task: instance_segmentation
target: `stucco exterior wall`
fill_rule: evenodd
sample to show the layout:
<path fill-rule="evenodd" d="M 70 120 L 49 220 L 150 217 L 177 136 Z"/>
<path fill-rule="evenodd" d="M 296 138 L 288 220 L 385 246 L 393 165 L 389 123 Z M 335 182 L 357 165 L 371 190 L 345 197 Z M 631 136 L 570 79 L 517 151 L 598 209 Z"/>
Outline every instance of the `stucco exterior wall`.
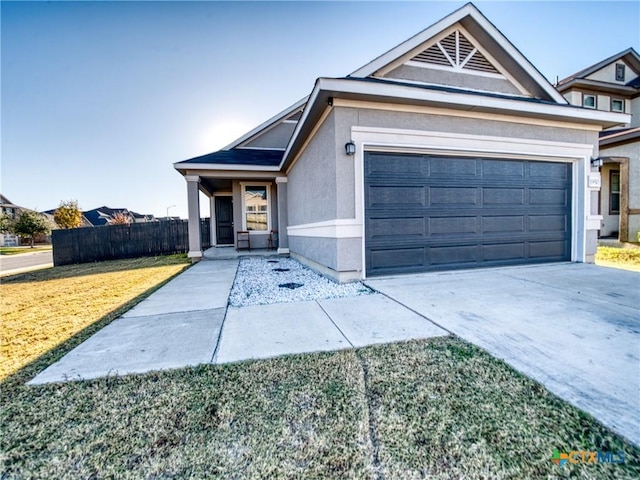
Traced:
<path fill-rule="evenodd" d="M 539 126 L 513 122 L 506 122 L 487 119 L 479 119 L 455 117 L 443 115 L 428 115 L 417 113 L 412 113 L 367 109 L 340 108 L 339 111 L 357 110 L 357 125 L 372 127 L 449 132 L 464 134 L 485 135 L 502 137 L 521 138 L 537 140 L 593 144 L 597 149 L 598 136 L 597 132 L 582 130 L 559 128 L 555 126 Z M 340 112 L 337 117 L 336 130 L 341 131 L 352 127 L 342 120 L 354 118 Z"/>
<path fill-rule="evenodd" d="M 289 225 L 297 225 L 331 220 L 337 218 L 337 185 L 336 178 L 338 166 L 336 159 L 336 152 L 337 148 L 335 136 L 334 111 L 327 117 L 307 147 L 288 174 L 288 208 Z"/>
<path fill-rule="evenodd" d="M 617 61 L 612 63 L 586 77 L 587 79 L 599 81 L 615 83 L 623 85 L 638 77 L 626 62 L 622 60 Z M 615 76 L 615 65 L 618 63 L 625 65 L 625 77 L 624 81 L 616 81 Z"/>
<path fill-rule="evenodd" d="M 631 127 L 636 127 L 640 126 L 640 97 L 630 100 L 630 106 L 629 113 L 631 113 L 632 117 L 630 124 Z"/>
<path fill-rule="evenodd" d="M 468 88 L 475 90 L 480 90 L 489 92 L 522 95 L 522 93 L 509 81 L 505 79 L 487 77 L 478 75 L 473 75 L 426 68 L 416 67 L 408 65 L 401 65 L 383 76 L 390 79 L 408 80 L 451 87 Z"/>

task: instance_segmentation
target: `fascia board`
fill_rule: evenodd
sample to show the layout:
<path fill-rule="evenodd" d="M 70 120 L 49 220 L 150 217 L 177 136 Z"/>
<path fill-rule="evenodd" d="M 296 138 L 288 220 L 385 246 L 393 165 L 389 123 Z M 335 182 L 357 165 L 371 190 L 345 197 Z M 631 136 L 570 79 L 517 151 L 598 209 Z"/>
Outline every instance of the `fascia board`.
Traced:
<path fill-rule="evenodd" d="M 233 164 L 222 164 L 200 163 L 185 163 L 177 162 L 173 164 L 175 169 L 179 171 L 194 170 L 211 170 L 234 171 L 255 171 L 276 172 L 280 171 L 280 166 L 241 165 Z"/>
<path fill-rule="evenodd" d="M 228 145 L 222 148 L 222 150 L 229 150 L 236 147 L 269 127 L 302 106 L 307 102 L 309 97 L 305 97 L 266 121 L 237 139 Z"/>
<path fill-rule="evenodd" d="M 307 98 L 307 104 L 300 119 L 297 124 L 287 146 L 282 158 L 279 168 L 283 167 L 289 154 L 299 135 L 301 129 L 308 117 L 310 112 L 315 105 L 316 100 L 320 91 L 320 85 L 322 78 L 317 79 L 312 92 Z"/>
<path fill-rule="evenodd" d="M 631 117 L 627 114 L 587 109 L 566 105 L 542 104 L 513 99 L 507 99 L 457 93 L 418 89 L 401 85 L 375 83 L 353 80 L 329 79 L 319 79 L 318 90 L 348 94 L 358 94 L 373 97 L 385 97 L 391 99 L 400 99 L 437 104 L 446 104 L 454 108 L 473 110 L 500 111 L 523 115 L 530 114 L 543 117 L 567 119 L 579 122 L 607 126 L 629 123 Z"/>

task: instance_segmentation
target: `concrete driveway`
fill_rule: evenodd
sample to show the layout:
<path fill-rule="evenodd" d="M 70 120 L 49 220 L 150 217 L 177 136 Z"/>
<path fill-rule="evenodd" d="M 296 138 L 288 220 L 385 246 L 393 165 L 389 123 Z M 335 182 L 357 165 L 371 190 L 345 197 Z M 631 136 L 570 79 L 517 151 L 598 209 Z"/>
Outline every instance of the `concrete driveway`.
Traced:
<path fill-rule="evenodd" d="M 589 413 L 635 443 L 640 445 L 640 273 L 600 267 L 594 265 L 566 263 L 549 265 L 472 270 L 399 276 L 368 280 L 367 284 L 451 332 L 485 349 L 526 375 L 540 382 L 557 395 Z"/>

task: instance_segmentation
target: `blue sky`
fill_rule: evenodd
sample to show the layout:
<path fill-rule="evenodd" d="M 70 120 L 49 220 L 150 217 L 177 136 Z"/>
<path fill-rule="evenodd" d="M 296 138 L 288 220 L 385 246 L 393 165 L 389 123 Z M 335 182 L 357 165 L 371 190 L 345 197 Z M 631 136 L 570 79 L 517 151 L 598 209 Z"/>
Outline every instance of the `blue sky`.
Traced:
<path fill-rule="evenodd" d="M 61 200 L 77 199 L 84 210 L 100 206 L 121 207 L 162 216 L 168 213 L 186 217 L 186 182 L 172 167 L 172 163 L 216 150 L 311 92 L 315 78 L 344 76 L 462 6 L 462 2 L 1 2 L 1 109 L 2 155 L 0 191 L 16 204 L 41 210 L 56 208 Z M 557 76 L 562 78 L 631 46 L 640 51 L 640 2 L 565 2 L 477 1 L 476 5 L 551 82 Z"/>

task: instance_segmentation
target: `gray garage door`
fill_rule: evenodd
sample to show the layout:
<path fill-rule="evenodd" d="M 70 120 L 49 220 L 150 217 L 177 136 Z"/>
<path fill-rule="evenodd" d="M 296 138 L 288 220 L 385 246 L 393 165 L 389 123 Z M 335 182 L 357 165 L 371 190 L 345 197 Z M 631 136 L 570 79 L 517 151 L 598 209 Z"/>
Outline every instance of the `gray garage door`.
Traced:
<path fill-rule="evenodd" d="M 367 275 L 372 275 L 445 269 L 569 260 L 571 237 L 571 165 L 566 163 L 479 158 L 459 158 L 422 155 L 366 152 L 365 157 L 365 211 L 366 233 L 365 243 Z"/>

